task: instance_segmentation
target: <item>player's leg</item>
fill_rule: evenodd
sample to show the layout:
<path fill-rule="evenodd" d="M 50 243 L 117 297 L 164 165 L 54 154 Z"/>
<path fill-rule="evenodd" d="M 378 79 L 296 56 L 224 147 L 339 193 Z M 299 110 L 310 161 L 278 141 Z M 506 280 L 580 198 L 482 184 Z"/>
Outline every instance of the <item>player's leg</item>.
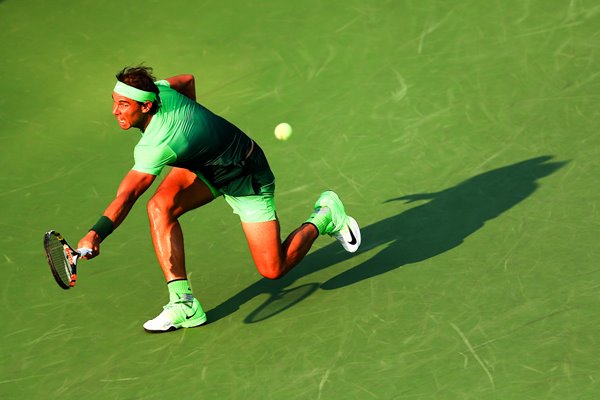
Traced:
<path fill-rule="evenodd" d="M 149 201 L 147 207 L 152 238 L 158 260 L 167 281 L 186 278 L 183 235 L 178 218 L 186 212 L 211 202 L 215 196 L 209 187 L 191 171 L 180 168 L 173 168 L 157 189 L 155 193 Z"/>
<path fill-rule="evenodd" d="M 360 229 L 355 219 L 347 215 L 343 205 L 337 194 L 331 191 L 325 191 L 316 202 L 313 212 L 306 222 L 290 234 L 282 244 L 280 240 L 280 225 L 274 214 L 274 204 L 271 197 L 235 198 L 225 197 L 228 202 L 241 217 L 243 228 L 257 269 L 264 276 L 270 279 L 277 279 L 284 275 L 302 260 L 308 252 L 316 239 L 321 234 L 327 234 L 337 239 L 347 252 L 355 252 L 360 245 L 361 241 Z M 253 222 L 249 219 L 255 216 L 260 216 Z"/>
<path fill-rule="evenodd" d="M 314 206 L 314 211 L 307 221 L 315 225 L 320 234 L 326 234 L 338 240 L 345 250 L 352 253 L 357 251 L 361 243 L 361 234 L 359 226 L 356 220 L 350 216 L 346 214 L 345 208 L 343 204 L 336 193 L 332 191 L 324 191 L 317 200 Z"/>
<path fill-rule="evenodd" d="M 216 193 L 203 181 L 195 174 L 187 170 L 179 168 L 173 168 L 157 189 L 155 193 L 149 201 L 147 207 L 150 224 L 151 234 L 157 258 L 167 281 L 170 301 L 156 318 L 148 321 L 143 325 L 148 332 L 163 332 L 184 327 L 191 327 L 200 325 L 206 321 L 206 317 L 197 299 L 193 297 L 186 275 L 183 234 L 178 219 L 184 213 L 208 203 L 214 199 Z"/>
<path fill-rule="evenodd" d="M 279 221 L 276 219 L 271 221 L 261 222 L 246 222 L 242 221 L 242 226 L 255 264 L 260 274 L 269 279 L 278 279 L 287 273 L 303 259 L 310 249 L 319 234 L 315 226 L 311 224 L 304 224 L 290 234 L 282 244 L 280 237 L 280 228 Z"/>
<path fill-rule="evenodd" d="M 284 275 L 297 264 L 308 252 L 319 234 L 317 228 L 311 224 L 304 224 L 290 234 L 282 244 L 280 234 L 280 227 L 276 212 L 274 198 L 274 184 L 271 183 L 261 187 L 261 194 L 249 196 L 236 196 L 224 195 L 225 199 L 232 208 L 234 213 L 239 215 L 246 238 L 254 261 L 259 273 L 269 279 L 277 279 Z"/>

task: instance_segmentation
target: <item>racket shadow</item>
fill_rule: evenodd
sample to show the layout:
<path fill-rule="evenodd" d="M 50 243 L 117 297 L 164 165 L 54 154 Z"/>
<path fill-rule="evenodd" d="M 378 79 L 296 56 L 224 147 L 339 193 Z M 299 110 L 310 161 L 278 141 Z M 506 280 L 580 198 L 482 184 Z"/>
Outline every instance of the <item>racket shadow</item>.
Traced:
<path fill-rule="evenodd" d="M 391 271 L 409 264 L 413 264 L 429 259 L 461 245 L 467 237 L 479 230 L 488 221 L 496 218 L 534 193 L 540 185 L 538 180 L 553 173 L 567 164 L 567 161 L 551 162 L 553 156 L 541 156 L 489 171 L 473 177 L 455 186 L 438 192 L 407 195 L 387 200 L 383 204 L 392 204 L 397 201 L 424 203 L 398 214 L 362 228 L 363 242 L 359 251 L 363 252 L 386 246 L 369 259 L 321 283 L 312 283 L 288 289 L 297 280 L 349 259 L 352 255 L 343 251 L 337 241 L 309 254 L 300 265 L 280 280 L 274 281 L 262 279 L 249 286 L 208 312 L 209 321 L 214 322 L 233 313 L 243 304 L 259 295 L 269 294 L 267 300 L 244 319 L 246 323 L 260 322 L 289 309 L 314 293 L 318 287 L 324 290 L 340 289 Z"/>

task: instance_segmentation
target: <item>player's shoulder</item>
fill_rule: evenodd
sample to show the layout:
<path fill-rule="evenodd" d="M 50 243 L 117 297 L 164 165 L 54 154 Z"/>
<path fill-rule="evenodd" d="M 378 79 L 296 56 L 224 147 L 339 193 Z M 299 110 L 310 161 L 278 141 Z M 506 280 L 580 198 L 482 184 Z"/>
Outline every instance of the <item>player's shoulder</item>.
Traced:
<path fill-rule="evenodd" d="M 170 88 L 170 85 L 168 81 L 163 79 L 164 80 L 159 80 L 154 82 L 156 86 L 161 87 L 166 87 Z"/>
<path fill-rule="evenodd" d="M 155 81 L 155 84 L 159 90 L 160 95 L 161 94 L 168 94 L 173 92 L 176 91 L 172 88 L 167 80 L 157 80 L 159 81 Z"/>
<path fill-rule="evenodd" d="M 160 113 L 166 109 L 171 109 L 177 107 L 178 101 L 178 92 L 172 88 L 167 80 L 160 80 L 155 82 L 155 83 L 159 90 L 159 94 L 162 106 L 158 113 Z"/>

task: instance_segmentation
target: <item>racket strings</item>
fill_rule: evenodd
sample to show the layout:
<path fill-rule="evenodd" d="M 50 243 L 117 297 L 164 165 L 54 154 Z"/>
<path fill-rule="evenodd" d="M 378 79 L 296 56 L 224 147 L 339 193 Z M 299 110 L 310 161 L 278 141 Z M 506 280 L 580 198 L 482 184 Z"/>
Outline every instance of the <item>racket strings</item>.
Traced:
<path fill-rule="evenodd" d="M 70 283 L 72 274 L 71 267 L 69 263 L 68 258 L 63 245 L 58 239 L 54 238 L 49 241 L 48 246 L 50 260 L 53 265 L 54 269 L 59 276 L 62 281 L 66 284 Z"/>

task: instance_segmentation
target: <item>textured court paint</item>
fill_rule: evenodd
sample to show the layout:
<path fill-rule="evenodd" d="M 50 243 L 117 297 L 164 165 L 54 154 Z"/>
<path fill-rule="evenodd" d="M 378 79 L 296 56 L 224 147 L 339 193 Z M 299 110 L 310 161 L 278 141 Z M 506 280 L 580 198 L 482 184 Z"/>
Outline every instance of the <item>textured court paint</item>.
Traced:
<path fill-rule="evenodd" d="M 244 2 L 147 2 L 143 19 L 138 8 L 118 2 L 0 1 L 0 132 L 2 148 L 0 267 L 7 273 L 0 287 L 0 399 L 130 399 L 191 398 L 214 399 L 593 399 L 600 397 L 598 291 L 598 196 L 600 97 L 598 4 L 581 1 L 360 1 Z M 234 121 L 264 147 L 278 179 L 277 203 L 284 233 L 305 219 L 320 191 L 334 188 L 363 227 L 363 250 L 349 258 L 330 238 L 323 238 L 299 268 L 279 282 L 262 281 L 254 269 L 237 219 L 222 200 L 183 218 L 191 283 L 213 322 L 205 327 L 162 335 L 146 335 L 140 325 L 160 311 L 168 295 L 152 251 L 142 198 L 123 226 L 104 243 L 101 258 L 80 265 L 78 287 L 66 293 L 56 287 L 45 263 L 41 243 L 43 232 L 54 227 L 74 242 L 95 222 L 132 163 L 132 150 L 140 134 L 120 131 L 110 112 L 114 75 L 121 66 L 143 62 L 153 66 L 160 77 L 181 73 L 196 74 L 198 98 L 208 107 Z M 294 128 L 294 140 L 283 143 L 272 137 L 272 126 L 287 120 Z"/>

